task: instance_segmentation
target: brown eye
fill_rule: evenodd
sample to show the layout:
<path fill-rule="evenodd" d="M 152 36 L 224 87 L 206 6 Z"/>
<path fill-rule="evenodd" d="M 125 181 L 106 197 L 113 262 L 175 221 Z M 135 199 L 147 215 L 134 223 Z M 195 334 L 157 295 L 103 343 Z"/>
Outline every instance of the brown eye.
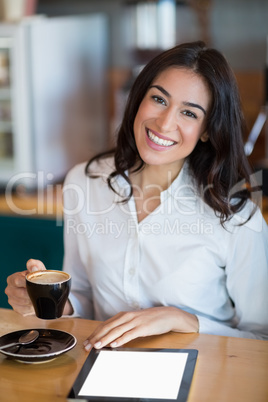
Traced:
<path fill-rule="evenodd" d="M 157 96 L 153 95 L 155 96 L 152 96 L 152 99 L 157 103 L 159 103 L 163 105 L 167 105 L 166 104 L 165 100 L 161 97 Z"/>
<path fill-rule="evenodd" d="M 183 114 L 189 117 L 197 119 L 195 118 L 197 118 L 196 114 L 195 114 L 192 112 L 188 110 L 186 110 L 182 112 Z"/>

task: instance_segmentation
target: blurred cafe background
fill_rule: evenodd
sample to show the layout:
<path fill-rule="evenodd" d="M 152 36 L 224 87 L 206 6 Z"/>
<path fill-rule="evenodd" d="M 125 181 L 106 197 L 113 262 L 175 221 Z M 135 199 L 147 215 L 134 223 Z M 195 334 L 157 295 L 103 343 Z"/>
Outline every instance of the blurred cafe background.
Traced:
<path fill-rule="evenodd" d="M 252 167 L 262 174 L 258 176 L 258 183 L 263 186 L 262 210 L 267 218 L 268 174 L 268 73 L 268 0 L 48 0 L 0 0 L 0 223 L 1 227 L 0 306 L 8 307 L 4 291 L 7 274 L 24 268 L 29 257 L 42 259 L 49 267 L 60 268 L 63 254 L 62 233 L 62 202 L 61 185 L 68 170 L 77 163 L 85 161 L 98 152 L 110 149 L 113 145 L 131 83 L 145 63 L 157 53 L 178 43 L 200 39 L 223 52 L 233 69 L 237 78 L 248 129 L 245 140 L 245 148 Z"/>

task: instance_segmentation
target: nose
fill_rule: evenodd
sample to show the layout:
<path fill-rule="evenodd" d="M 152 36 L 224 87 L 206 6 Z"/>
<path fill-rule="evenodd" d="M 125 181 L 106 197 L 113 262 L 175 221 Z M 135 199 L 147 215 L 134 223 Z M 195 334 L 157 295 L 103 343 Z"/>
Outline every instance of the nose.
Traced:
<path fill-rule="evenodd" d="M 177 130 L 177 124 L 176 111 L 171 108 L 167 108 L 163 110 L 162 110 L 159 116 L 157 117 L 156 122 L 161 132 L 168 132 Z"/>

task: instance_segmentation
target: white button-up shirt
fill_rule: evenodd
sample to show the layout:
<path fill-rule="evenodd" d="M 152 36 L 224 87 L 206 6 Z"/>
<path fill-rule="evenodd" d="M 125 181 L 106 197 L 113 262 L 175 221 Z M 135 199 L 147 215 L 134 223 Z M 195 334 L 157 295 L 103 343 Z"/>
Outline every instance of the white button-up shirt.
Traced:
<path fill-rule="evenodd" d="M 161 193 L 161 205 L 138 224 L 134 198 L 125 203 L 118 203 L 122 198 L 108 187 L 105 179 L 113 169 L 113 159 L 109 158 L 97 165 L 95 162 L 91 169 L 102 174 L 100 178 L 89 178 L 85 173 L 85 164 L 76 165 L 67 176 L 64 188 L 64 197 L 65 219 L 64 223 L 65 243 L 64 269 L 72 275 L 72 290 L 70 298 L 76 314 L 86 318 L 105 320 L 121 311 L 137 310 L 157 306 L 175 306 L 198 316 L 201 333 L 264 339 L 268 338 L 268 233 L 267 226 L 259 209 L 247 223 L 239 225 L 249 215 L 252 208 L 251 202 L 222 227 L 215 213 L 197 194 L 186 163 L 178 176 L 171 184 L 167 190 Z M 119 193 L 125 195 L 129 192 L 129 184 L 119 175 L 113 182 Z"/>

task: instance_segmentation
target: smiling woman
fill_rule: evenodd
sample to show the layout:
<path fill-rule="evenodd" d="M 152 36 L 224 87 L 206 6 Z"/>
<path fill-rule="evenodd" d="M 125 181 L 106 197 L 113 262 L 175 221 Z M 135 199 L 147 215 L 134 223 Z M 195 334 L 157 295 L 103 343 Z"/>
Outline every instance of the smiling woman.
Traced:
<path fill-rule="evenodd" d="M 134 125 L 139 117 L 139 110 L 149 94 L 154 88 L 156 92 L 151 94 L 153 100 L 163 106 L 161 110 L 170 110 L 168 102 L 170 94 L 167 88 L 163 88 L 157 80 L 164 79 L 171 71 L 173 75 L 168 88 L 176 87 L 176 92 L 182 96 L 183 90 L 188 99 L 179 99 L 183 106 L 181 113 L 188 117 L 196 118 L 196 125 L 200 124 L 200 119 L 203 120 L 200 137 L 188 158 L 190 169 L 199 188 L 206 189 L 203 193 L 204 200 L 220 217 L 221 224 L 242 208 L 250 197 L 250 192 L 246 186 L 238 189 L 237 185 L 241 180 L 249 183 L 251 171 L 245 155 L 242 139 L 245 127 L 236 80 L 230 67 L 222 54 L 214 49 L 207 49 L 201 41 L 188 44 L 183 44 L 160 54 L 148 63 L 137 78 L 131 90 L 122 123 L 118 135 L 118 145 L 115 151 L 115 170 L 108 179 L 108 185 L 112 186 L 112 179 L 119 173 L 130 185 L 129 198 L 134 190 L 131 184 L 138 184 L 132 174 L 144 167 L 145 163 L 136 144 Z M 148 137 L 147 127 L 147 140 L 153 147 L 152 134 L 157 143 L 155 147 L 163 145 L 159 139 L 173 141 L 172 137 L 165 135 L 158 130 L 154 131 L 149 130 L 152 135 Z M 176 169 L 168 174 L 168 183 L 179 173 L 180 163 L 178 159 Z M 187 87 L 181 79 L 179 86 L 176 80 L 175 74 L 183 74 L 187 77 Z M 171 114 L 162 112 L 159 118 L 171 118 L 171 122 L 175 127 L 176 121 Z M 161 153 L 154 152 L 154 165 Z M 160 176 L 155 167 L 156 177 L 163 177 L 162 167 Z M 238 201 L 231 203 L 229 199 L 230 195 Z M 162 189 L 166 189 L 167 183 L 161 183 Z M 234 194 L 234 185 L 236 189 Z"/>
<path fill-rule="evenodd" d="M 85 342 L 85 348 L 122 345 L 134 338 L 170 332 L 196 332 L 248 338 L 268 339 L 268 246 L 268 231 L 259 209 L 251 200 L 254 196 L 250 184 L 254 180 L 244 152 L 242 136 L 245 127 L 235 78 L 223 55 L 214 49 L 208 49 L 201 41 L 177 46 L 160 54 L 145 66 L 133 84 L 118 135 L 116 148 L 72 169 L 67 176 L 64 187 L 65 233 L 64 270 L 71 274 L 73 282 L 70 297 L 65 308 L 65 314 L 74 314 L 103 321 Z M 25 289 L 25 272 L 9 276 L 6 291 L 13 309 L 24 314 L 33 310 Z M 40 260 L 29 260 L 27 266 L 28 271 L 45 268 Z"/>
<path fill-rule="evenodd" d="M 193 150 L 200 138 L 203 141 L 207 139 L 206 128 L 206 110 L 209 110 L 209 106 L 211 101 L 211 95 L 206 83 L 199 75 L 187 69 L 172 67 L 160 73 L 155 79 L 145 95 L 139 107 L 134 123 L 134 135 L 137 148 L 140 156 L 146 165 L 162 165 L 161 170 L 166 169 L 166 177 L 169 170 L 174 177 L 177 176 L 185 160 Z"/>

